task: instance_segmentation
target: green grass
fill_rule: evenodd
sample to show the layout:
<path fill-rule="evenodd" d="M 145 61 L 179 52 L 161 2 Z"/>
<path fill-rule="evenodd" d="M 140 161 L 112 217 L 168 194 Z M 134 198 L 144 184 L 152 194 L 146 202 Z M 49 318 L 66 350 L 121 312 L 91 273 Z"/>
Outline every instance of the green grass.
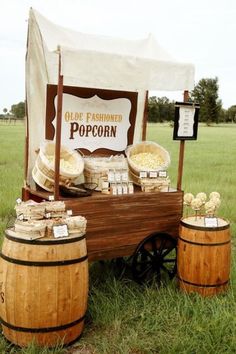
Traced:
<path fill-rule="evenodd" d="M 149 287 L 137 285 L 128 276 L 118 277 L 115 271 L 114 264 L 107 261 L 103 264 L 96 262 L 90 265 L 90 285 L 89 304 L 84 331 L 81 340 L 69 348 L 58 347 L 52 350 L 44 348 L 39 349 L 32 344 L 28 348 L 20 349 L 6 342 L 3 336 L 0 336 L 0 353 L 45 354 L 49 353 L 60 354 L 72 353 L 91 354 L 175 354 L 213 354 L 236 353 L 236 263 L 233 256 L 231 271 L 231 285 L 229 291 L 224 294 L 210 298 L 203 298 L 197 295 L 184 295 L 178 290 L 175 279 L 167 285 L 159 288 L 153 285 Z M 236 126 L 231 125 L 209 127 L 199 126 L 199 140 L 185 143 L 184 173 L 182 186 L 184 191 L 193 193 L 219 191 L 222 197 L 222 204 L 219 210 L 219 215 L 230 220 L 233 242 L 236 235 L 236 204 L 235 200 L 236 182 L 235 166 L 236 162 Z M 20 196 L 23 183 L 24 149 L 24 128 L 20 125 L 13 126 L 1 125 L 0 130 L 0 230 L 2 235 L 13 212 L 16 198 Z M 172 162 L 169 170 L 172 186 L 176 186 L 179 142 L 172 140 L 173 129 L 167 125 L 149 125 L 148 134 L 148 139 L 155 141 L 166 148 L 170 153 Z"/>
<path fill-rule="evenodd" d="M 21 189 L 23 185 L 24 163 L 24 127 L 22 123 L 19 124 L 10 126 L 11 125 L 0 125 L 0 195 L 0 233 L 3 234 L 5 228 L 9 221 L 10 222 L 11 216 L 14 215 L 14 207 L 16 199 L 21 196 Z"/>

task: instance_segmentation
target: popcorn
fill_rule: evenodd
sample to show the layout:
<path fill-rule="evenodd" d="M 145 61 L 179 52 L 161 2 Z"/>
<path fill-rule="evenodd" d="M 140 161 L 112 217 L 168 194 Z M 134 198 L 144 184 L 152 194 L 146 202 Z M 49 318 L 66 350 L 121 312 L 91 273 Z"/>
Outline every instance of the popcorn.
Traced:
<path fill-rule="evenodd" d="M 205 203 L 205 206 L 206 214 L 211 215 L 213 215 L 215 213 L 216 207 L 215 203 L 211 200 L 209 200 L 209 201 Z"/>
<path fill-rule="evenodd" d="M 201 192 L 197 194 L 195 198 L 194 197 L 191 193 L 186 193 L 184 196 L 184 204 L 190 206 L 197 213 L 204 205 L 207 216 L 208 215 L 214 215 L 217 209 L 220 205 L 221 204 L 220 195 L 218 192 L 211 192 L 209 196 L 209 200 L 207 202 L 207 197 L 206 193 L 202 192 Z"/>
<path fill-rule="evenodd" d="M 211 192 L 209 196 L 209 199 L 215 198 L 215 197 L 219 199 L 220 199 L 220 194 L 217 192 Z"/>
<path fill-rule="evenodd" d="M 213 202 L 211 203 L 214 203 L 216 207 L 216 208 L 220 208 L 219 207 L 221 203 L 221 200 L 218 198 L 215 197 L 209 200 Z"/>
<path fill-rule="evenodd" d="M 62 158 L 60 158 L 60 169 L 61 169 L 67 172 L 68 173 L 76 173 L 78 168 L 75 165 L 68 161 Z M 53 156 L 48 156 L 48 160 L 53 166 L 55 163 L 55 157 Z"/>
<path fill-rule="evenodd" d="M 194 199 L 194 195 L 191 193 L 186 193 L 184 196 L 184 204 L 188 205 L 189 206 L 190 206 L 193 199 Z"/>
<path fill-rule="evenodd" d="M 206 193 L 202 192 L 201 192 L 197 194 L 196 197 L 197 198 L 201 200 L 204 205 L 205 201 L 206 203 L 207 197 Z"/>
<path fill-rule="evenodd" d="M 194 210 L 199 210 L 201 208 L 202 204 L 203 204 L 201 199 L 197 198 L 194 198 L 191 202 L 191 208 Z"/>
<path fill-rule="evenodd" d="M 164 164 L 164 161 L 161 156 L 151 153 L 147 153 L 143 152 L 145 153 L 140 153 L 130 156 L 130 160 L 138 166 L 146 170 L 154 170 L 158 167 Z"/>

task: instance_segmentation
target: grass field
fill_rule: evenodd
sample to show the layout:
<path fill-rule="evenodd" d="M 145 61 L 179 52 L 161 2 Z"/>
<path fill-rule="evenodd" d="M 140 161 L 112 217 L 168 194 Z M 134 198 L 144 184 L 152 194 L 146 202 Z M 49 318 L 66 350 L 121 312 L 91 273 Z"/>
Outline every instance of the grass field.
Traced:
<path fill-rule="evenodd" d="M 58 347 L 54 349 L 38 348 L 32 345 L 24 349 L 20 349 L 9 344 L 0 335 L 0 353 L 44 354 L 49 353 L 60 354 L 64 353 L 99 354 L 210 354 L 236 353 L 236 264 L 233 254 L 231 270 L 231 285 L 227 293 L 211 298 L 203 298 L 197 295 L 185 295 L 179 292 L 175 280 L 159 288 L 154 284 L 148 287 L 138 285 L 127 276 L 118 277 L 113 262 L 106 262 L 102 264 L 96 262 L 90 265 L 90 285 L 89 304 L 85 327 L 81 340 L 71 347 L 67 348 Z M 222 204 L 219 210 L 219 215 L 230 220 L 233 243 L 233 250 L 236 233 L 236 175 L 235 171 L 236 159 L 236 125 L 225 125 L 211 127 L 199 126 L 198 141 L 186 142 L 185 147 L 184 173 L 182 187 L 185 192 L 195 193 L 204 191 L 208 194 L 212 191 L 219 191 L 222 197 Z M 20 196 L 23 183 L 24 129 L 22 125 L 11 126 L 0 125 L 0 222 L 1 236 L 14 215 L 14 207 L 16 198 Z M 172 161 L 169 173 L 173 186 L 176 185 L 179 142 L 172 140 L 173 129 L 167 125 L 152 124 L 148 129 L 148 139 L 158 142 L 170 152 Z"/>

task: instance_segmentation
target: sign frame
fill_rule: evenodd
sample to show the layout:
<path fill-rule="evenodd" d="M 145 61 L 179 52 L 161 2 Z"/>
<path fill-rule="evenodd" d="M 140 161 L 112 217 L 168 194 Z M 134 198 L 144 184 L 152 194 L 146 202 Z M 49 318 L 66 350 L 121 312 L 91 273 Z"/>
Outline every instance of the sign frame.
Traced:
<path fill-rule="evenodd" d="M 69 86 L 63 86 L 63 94 L 69 94 L 81 98 L 86 99 L 94 97 L 95 95 L 104 100 L 112 100 L 120 98 L 124 98 L 128 99 L 131 103 L 131 108 L 129 116 L 130 127 L 127 131 L 127 146 L 132 145 L 134 136 L 135 126 L 136 121 L 137 109 L 138 92 L 123 91 L 113 90 L 94 88 L 89 88 Z M 54 103 L 54 100 L 57 95 L 57 85 L 48 84 L 47 87 L 46 119 L 45 129 L 45 139 L 49 140 L 53 140 L 55 136 L 55 129 L 52 123 L 55 119 L 56 115 Z M 92 154 L 96 154 L 107 155 L 125 153 L 125 149 L 120 151 L 113 150 L 106 148 L 98 148 L 92 152 Z M 91 151 L 85 148 L 78 148 L 84 155 L 91 155 L 91 152 Z"/>
<path fill-rule="evenodd" d="M 173 140 L 197 140 L 198 128 L 198 122 L 200 105 L 195 103 L 185 102 L 176 102 L 175 105 L 175 112 L 174 125 L 173 136 Z M 187 108 L 195 109 L 193 119 L 193 123 L 192 127 L 190 127 L 192 131 L 192 134 L 184 134 L 180 135 L 178 132 L 180 127 L 180 111 L 181 107 L 182 109 Z M 189 120 L 187 115 L 186 115 L 184 124 L 189 125 L 187 124 L 191 124 L 190 120 Z"/>

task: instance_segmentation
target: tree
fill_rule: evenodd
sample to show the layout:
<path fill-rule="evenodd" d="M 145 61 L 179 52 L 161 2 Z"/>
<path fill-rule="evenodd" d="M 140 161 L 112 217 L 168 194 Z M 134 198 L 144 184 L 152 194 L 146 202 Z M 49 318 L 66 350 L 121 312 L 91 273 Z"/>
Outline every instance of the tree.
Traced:
<path fill-rule="evenodd" d="M 217 77 L 213 79 L 209 78 L 205 78 L 201 79 L 190 94 L 190 99 L 200 104 L 200 111 L 199 120 L 208 124 L 212 122 L 218 123 L 220 116 L 220 112 L 222 108 L 222 102 L 218 96 L 218 79 Z"/>
<path fill-rule="evenodd" d="M 11 111 L 12 115 L 19 119 L 23 119 L 25 116 L 25 102 L 20 102 L 17 104 L 15 104 L 11 106 Z"/>
<path fill-rule="evenodd" d="M 159 122 L 170 121 L 174 119 L 174 114 L 175 106 L 173 100 L 171 103 L 167 97 L 157 97 L 153 96 L 149 98 L 148 105 L 148 121 L 151 122 Z"/>
<path fill-rule="evenodd" d="M 232 105 L 234 106 L 229 107 L 226 113 L 226 121 L 229 122 L 236 123 L 236 105 Z"/>
<path fill-rule="evenodd" d="M 8 110 L 7 108 L 4 108 L 3 111 L 5 115 L 6 115 L 6 114 Z"/>
<path fill-rule="evenodd" d="M 157 100 L 155 96 L 153 96 L 148 99 L 148 121 L 151 122 L 158 122 L 160 118 L 160 114 L 158 105 L 157 104 Z"/>

